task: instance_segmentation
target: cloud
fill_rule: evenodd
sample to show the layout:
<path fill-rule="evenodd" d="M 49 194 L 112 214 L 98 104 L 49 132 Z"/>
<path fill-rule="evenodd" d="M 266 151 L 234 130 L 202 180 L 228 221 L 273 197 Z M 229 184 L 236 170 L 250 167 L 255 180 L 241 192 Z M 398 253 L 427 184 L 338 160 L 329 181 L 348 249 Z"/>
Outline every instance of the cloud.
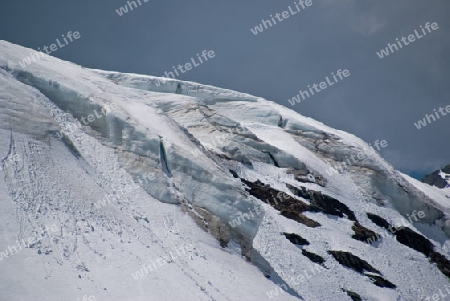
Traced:
<path fill-rule="evenodd" d="M 353 31 L 361 34 L 370 35 L 378 32 L 386 26 L 387 22 L 383 16 L 382 12 L 378 11 L 374 5 L 365 6 L 361 1 L 351 0 L 344 0 L 340 1 L 332 0 L 327 0 L 322 2 L 322 6 L 326 9 L 328 14 L 332 14 L 334 18 L 345 18 L 346 22 L 349 22 Z"/>
<path fill-rule="evenodd" d="M 362 34 L 373 34 L 378 32 L 386 26 L 387 22 L 383 20 L 382 20 L 374 14 L 373 13 L 370 13 L 362 15 L 355 19 L 353 26 L 355 31 Z"/>

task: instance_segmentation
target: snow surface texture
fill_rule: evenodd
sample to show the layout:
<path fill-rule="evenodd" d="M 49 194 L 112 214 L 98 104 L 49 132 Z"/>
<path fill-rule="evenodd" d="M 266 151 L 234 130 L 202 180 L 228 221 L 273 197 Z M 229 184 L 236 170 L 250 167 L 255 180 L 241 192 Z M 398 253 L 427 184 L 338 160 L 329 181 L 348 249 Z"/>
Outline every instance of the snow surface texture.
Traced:
<path fill-rule="evenodd" d="M 445 194 L 396 171 L 363 141 L 352 135 L 329 127 L 272 102 L 246 94 L 190 82 L 139 75 L 87 69 L 46 55 L 24 69 L 16 63 L 35 51 L 0 40 L 0 182 L 1 220 L 0 253 L 31 237 L 42 237 L 38 242 L 20 250 L 15 254 L 7 253 L 0 261 L 0 300 L 82 300 L 83 296 L 93 296 L 100 300 L 352 300 L 344 290 L 355 292 L 365 300 L 420 300 L 445 288 L 449 280 L 424 255 L 400 243 L 384 229 L 376 225 L 367 217 L 366 212 L 376 214 L 395 225 L 414 211 L 423 211 L 425 216 L 407 227 L 429 238 L 437 250 L 447 257 L 450 203 Z M 373 231 L 386 234 L 382 240 L 371 245 L 351 238 L 353 233 L 351 220 L 317 212 L 303 213 L 322 226 L 313 228 L 284 217 L 272 207 L 249 194 L 236 176 L 253 182 L 258 180 L 293 197 L 286 184 L 319 191 L 338 200 L 352 210 L 361 225 Z M 383 277 L 396 285 L 395 289 L 376 286 L 369 278 L 339 264 L 328 251 L 347 251 L 366 261 L 382 273 Z M 302 250 L 285 238 L 282 232 L 297 233 L 311 244 L 302 248 L 325 259 L 323 267 L 302 255 Z M 138 270 L 166 256 L 165 264 L 136 278 Z M 336 170 L 345 159 L 364 151 L 365 159 Z M 312 275 L 299 284 L 295 279 L 306 273 Z M 187 250 L 175 258 L 166 257 L 180 249 Z M 44 229 L 53 225 L 59 230 L 50 233 Z M 277 284 L 288 289 L 283 293 Z"/>
<path fill-rule="evenodd" d="M 450 188 L 450 174 L 446 173 L 441 170 L 440 170 L 439 174 L 443 180 L 445 180 L 447 182 L 447 186 L 444 188 Z"/>

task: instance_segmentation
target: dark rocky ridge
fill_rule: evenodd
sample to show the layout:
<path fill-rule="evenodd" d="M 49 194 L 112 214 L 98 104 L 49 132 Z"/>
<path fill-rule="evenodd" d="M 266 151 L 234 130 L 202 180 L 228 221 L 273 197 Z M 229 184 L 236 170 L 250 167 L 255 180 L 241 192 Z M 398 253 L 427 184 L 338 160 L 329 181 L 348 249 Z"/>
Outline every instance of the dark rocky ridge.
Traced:
<path fill-rule="evenodd" d="M 311 223 L 317 223 L 316 227 L 321 225 L 301 213 L 306 211 L 315 212 L 319 212 L 348 219 L 354 221 L 352 228 L 355 233 L 351 238 L 365 242 L 378 240 L 379 235 L 361 225 L 357 219 L 353 211 L 349 209 L 346 205 L 335 199 L 318 191 L 311 190 L 304 187 L 298 188 L 288 184 L 285 185 L 297 196 L 309 200 L 310 204 L 304 202 L 267 185 L 258 180 L 253 182 L 241 178 L 241 181 L 248 186 L 247 190 L 250 194 L 280 211 L 281 215 L 311 227 Z M 339 263 L 356 271 L 361 274 L 366 276 L 372 280 L 374 284 L 380 287 L 392 288 L 396 288 L 395 284 L 383 278 L 380 272 L 365 261 L 347 251 L 328 251 Z M 287 239 L 298 246 L 309 245 L 308 241 L 297 234 L 293 233 L 283 233 Z M 302 254 L 313 262 L 324 266 L 325 259 L 317 254 L 308 251 L 302 248 Z M 352 299 L 358 296 L 352 295 Z"/>
<path fill-rule="evenodd" d="M 339 251 L 331 251 L 333 250 L 327 252 L 332 255 L 340 264 L 354 270 L 355 271 L 368 277 L 372 280 L 374 284 L 380 287 L 393 288 L 397 287 L 392 283 L 382 277 L 380 272 L 365 261 L 354 255 L 349 252 Z M 373 275 L 377 273 L 379 275 Z"/>
<path fill-rule="evenodd" d="M 321 224 L 309 218 L 302 214 L 302 212 L 307 211 L 312 211 L 311 206 L 282 192 L 270 187 L 259 181 L 251 182 L 241 178 L 241 181 L 249 187 L 247 190 L 250 194 L 262 201 L 270 205 L 274 208 L 280 211 L 280 214 L 289 219 L 294 220 L 309 227 L 319 227 Z"/>
<path fill-rule="evenodd" d="M 333 250 L 327 252 L 332 255 L 339 263 L 354 270 L 359 273 L 370 272 L 378 274 L 382 273 L 376 269 L 370 265 L 370 264 L 349 252 L 339 251 L 331 251 Z"/>
<path fill-rule="evenodd" d="M 357 219 L 353 211 L 348 208 L 347 206 L 336 199 L 324 194 L 319 191 L 311 190 L 304 187 L 298 188 L 286 183 L 287 188 L 296 196 L 309 200 L 310 205 L 285 193 L 275 189 L 259 181 L 251 182 L 241 177 L 241 181 L 249 187 L 247 190 L 250 194 L 280 211 L 280 214 L 287 218 L 291 219 L 310 227 L 319 227 L 319 223 L 305 216 L 302 212 L 321 212 L 325 214 L 336 216 L 354 221 L 352 229 L 355 232 L 351 238 L 364 242 L 378 240 L 379 235 L 373 231 L 361 225 Z"/>
<path fill-rule="evenodd" d="M 283 235 L 292 243 L 296 245 L 301 245 L 299 246 L 308 245 L 311 244 L 305 239 L 298 235 L 294 233 L 288 233 L 284 232 Z"/>
<path fill-rule="evenodd" d="M 363 226 L 358 222 L 357 221 L 353 223 L 352 229 L 355 233 L 352 236 L 352 238 L 363 242 L 375 241 L 378 240 L 379 235 L 373 231 Z"/>
<path fill-rule="evenodd" d="M 398 242 L 423 254 L 430 259 L 431 262 L 435 263 L 440 271 L 446 276 L 450 278 L 450 261 L 438 252 L 434 251 L 434 247 L 432 243 L 425 237 L 406 227 L 402 227 L 400 230 L 394 227 L 381 217 L 377 215 L 371 213 L 367 213 L 368 218 L 373 222 L 380 227 L 384 228 L 389 231 L 394 235 L 395 235 Z"/>
<path fill-rule="evenodd" d="M 283 235 L 293 244 L 300 246 L 310 245 L 310 243 L 299 235 L 294 233 L 288 233 L 284 232 Z M 314 253 L 308 251 L 302 248 L 302 254 L 313 262 L 321 265 L 325 267 L 324 265 L 325 259 L 322 257 Z"/>
<path fill-rule="evenodd" d="M 298 188 L 287 183 L 286 186 L 294 195 L 301 197 L 310 201 L 310 205 L 311 209 L 308 211 L 321 212 L 343 218 L 346 217 L 352 221 L 356 221 L 356 218 L 353 212 L 346 205 L 331 197 L 323 194 L 319 191 L 310 190 L 304 187 Z"/>
<path fill-rule="evenodd" d="M 337 216 L 342 218 L 346 217 L 350 220 L 354 221 L 354 224 L 351 229 L 355 232 L 352 236 L 352 238 L 360 241 L 365 242 L 378 239 L 377 233 L 368 229 L 360 224 L 355 216 L 353 211 L 349 209 L 346 205 L 335 199 L 327 195 L 322 194 L 320 191 L 309 190 L 304 187 L 298 188 L 289 184 L 286 184 L 287 188 L 295 195 L 309 200 L 312 211 L 318 211 L 322 212 L 326 214 Z"/>
<path fill-rule="evenodd" d="M 434 172 L 430 174 L 425 176 L 421 181 L 432 186 L 435 186 L 439 188 L 445 188 L 449 186 L 450 179 L 444 180 L 439 174 L 441 170 L 446 174 L 450 174 L 450 164 L 440 170 L 434 171 Z"/>
<path fill-rule="evenodd" d="M 355 292 L 344 289 L 342 289 L 343 291 L 347 293 L 347 294 L 352 300 L 353 301 L 362 301 L 362 300 L 359 294 L 355 293 Z"/>
<path fill-rule="evenodd" d="M 316 254 L 312 252 L 310 252 L 304 249 L 302 249 L 302 255 L 303 255 L 309 259 L 313 262 L 321 265 L 325 267 L 324 263 L 325 261 L 325 259 L 319 255 Z"/>

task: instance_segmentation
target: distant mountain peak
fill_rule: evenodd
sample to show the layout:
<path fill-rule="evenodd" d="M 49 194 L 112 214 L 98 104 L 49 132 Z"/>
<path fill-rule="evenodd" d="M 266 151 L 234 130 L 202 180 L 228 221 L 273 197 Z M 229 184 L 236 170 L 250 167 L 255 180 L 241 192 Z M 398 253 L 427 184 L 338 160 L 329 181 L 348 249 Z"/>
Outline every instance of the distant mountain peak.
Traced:
<path fill-rule="evenodd" d="M 442 189 L 450 187 L 450 164 L 443 168 L 435 171 L 430 174 L 426 175 L 422 180 L 422 182 Z"/>

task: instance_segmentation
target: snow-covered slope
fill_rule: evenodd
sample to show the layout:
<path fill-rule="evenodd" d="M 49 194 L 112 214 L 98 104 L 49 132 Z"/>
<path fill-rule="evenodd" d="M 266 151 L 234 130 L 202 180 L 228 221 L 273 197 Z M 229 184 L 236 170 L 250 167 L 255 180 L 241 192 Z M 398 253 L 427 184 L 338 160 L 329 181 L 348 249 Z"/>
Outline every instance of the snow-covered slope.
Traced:
<path fill-rule="evenodd" d="M 0 40 L 0 156 L 2 163 L 0 182 L 1 221 L 0 250 L 0 300 L 67 300 L 93 296 L 98 300 L 265 300 L 420 300 L 446 287 L 450 273 L 450 262 L 444 257 L 450 228 L 448 202 L 425 189 L 418 183 L 396 171 L 367 144 L 353 135 L 333 129 L 275 103 L 250 95 L 195 83 L 147 76 L 87 69 L 43 54 L 23 70 L 17 63 L 34 51 Z M 24 244 L 20 241 L 38 237 L 40 241 Z M 390 225 L 406 227 L 392 231 Z"/>

